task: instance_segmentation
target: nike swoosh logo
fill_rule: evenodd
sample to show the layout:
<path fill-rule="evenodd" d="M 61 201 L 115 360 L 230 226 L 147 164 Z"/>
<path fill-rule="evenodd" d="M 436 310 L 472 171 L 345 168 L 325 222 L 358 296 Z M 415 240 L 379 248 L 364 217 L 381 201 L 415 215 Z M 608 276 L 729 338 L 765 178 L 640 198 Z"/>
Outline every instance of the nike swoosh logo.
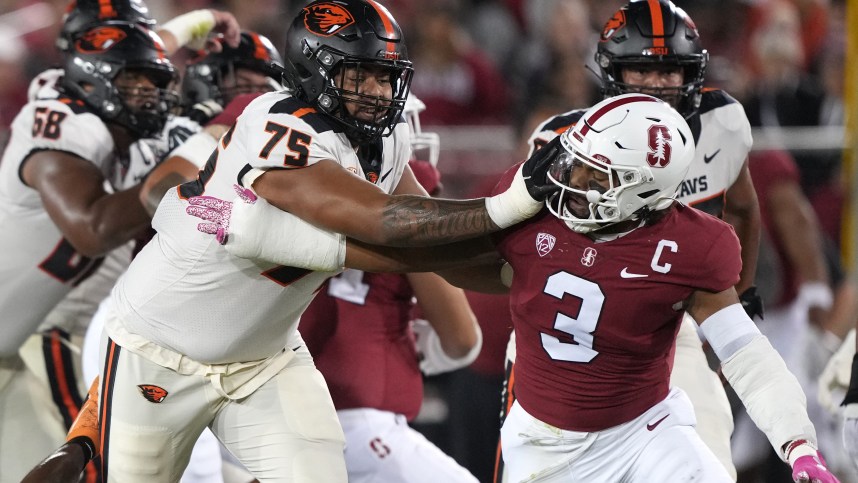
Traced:
<path fill-rule="evenodd" d="M 389 174 L 391 174 L 393 168 L 390 168 L 385 174 L 380 177 L 379 182 L 380 183 L 384 181 Z"/>
<path fill-rule="evenodd" d="M 640 274 L 629 272 L 628 271 L 628 267 L 626 267 L 621 270 L 620 276 L 627 279 L 632 278 L 644 278 L 649 276 L 646 274 Z"/>
<path fill-rule="evenodd" d="M 719 154 L 721 149 L 719 149 L 710 155 L 704 155 L 704 163 L 709 164 L 712 160 L 713 158 Z"/>
<path fill-rule="evenodd" d="M 671 414 L 668 414 L 651 424 L 647 424 L 646 427 L 648 431 L 652 431 Z"/>

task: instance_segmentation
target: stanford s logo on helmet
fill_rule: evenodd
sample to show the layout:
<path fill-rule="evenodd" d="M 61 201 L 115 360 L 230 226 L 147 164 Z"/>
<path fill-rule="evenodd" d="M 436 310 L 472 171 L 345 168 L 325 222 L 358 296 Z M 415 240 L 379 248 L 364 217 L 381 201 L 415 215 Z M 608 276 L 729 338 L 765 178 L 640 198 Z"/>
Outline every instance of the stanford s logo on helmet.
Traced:
<path fill-rule="evenodd" d="M 555 161 L 548 173 L 549 180 L 559 186 L 560 190 L 546 201 L 547 207 L 552 214 L 565 221 L 573 231 L 585 233 L 627 220 L 638 219 L 648 212 L 662 210 L 669 207 L 694 158 L 695 148 L 690 128 L 682 116 L 665 102 L 646 94 L 627 94 L 606 99 L 590 108 L 577 124 L 561 135 L 561 144 L 564 149 Z M 572 170 L 585 168 L 603 173 L 609 185 L 603 192 L 590 187 L 574 186 Z M 579 204 L 586 199 L 588 216 L 576 216 L 569 207 L 573 200 Z"/>
<path fill-rule="evenodd" d="M 308 31 L 321 36 L 331 36 L 340 30 L 353 24 L 356 21 L 349 11 L 339 5 L 329 2 L 324 3 L 318 3 L 308 6 L 303 9 L 304 15 L 304 23 Z"/>

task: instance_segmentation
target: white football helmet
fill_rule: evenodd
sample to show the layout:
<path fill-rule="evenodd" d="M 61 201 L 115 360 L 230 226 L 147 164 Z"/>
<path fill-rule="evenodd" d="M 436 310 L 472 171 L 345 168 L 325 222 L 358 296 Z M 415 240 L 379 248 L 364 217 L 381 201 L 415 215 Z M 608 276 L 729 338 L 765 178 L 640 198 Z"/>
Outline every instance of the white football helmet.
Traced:
<path fill-rule="evenodd" d="M 425 104 L 412 93 L 408 94 L 403 112 L 403 116 L 409 127 L 411 132 L 412 158 L 429 162 L 433 167 L 437 167 L 439 157 L 440 145 L 440 140 L 438 134 L 433 132 L 426 132 L 422 131 L 419 117 L 419 113 L 426 109 Z M 425 155 L 417 155 L 423 151 L 425 151 Z"/>
<path fill-rule="evenodd" d="M 548 174 L 550 180 L 562 188 L 545 202 L 552 214 L 566 221 L 568 226 L 576 232 L 585 233 L 619 222 L 637 218 L 649 211 L 662 210 L 671 205 L 681 182 L 684 178 L 694 157 L 695 147 L 691 131 L 684 118 L 667 103 L 646 94 L 634 93 L 608 98 L 590 108 L 575 125 L 561 135 L 561 144 L 564 149 L 555 161 Z M 606 191 L 583 187 L 570 186 L 571 174 L 574 167 L 583 165 L 607 174 L 610 185 Z M 589 216 L 585 218 L 576 217 L 568 206 L 570 198 L 585 199 L 589 207 Z"/>

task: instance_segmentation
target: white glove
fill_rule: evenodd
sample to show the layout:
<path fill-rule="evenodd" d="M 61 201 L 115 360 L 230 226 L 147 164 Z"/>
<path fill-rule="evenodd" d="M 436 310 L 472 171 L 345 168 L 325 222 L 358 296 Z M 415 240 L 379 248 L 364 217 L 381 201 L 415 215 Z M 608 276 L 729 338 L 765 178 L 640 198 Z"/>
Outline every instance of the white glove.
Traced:
<path fill-rule="evenodd" d="M 847 335 L 838 350 L 833 354 L 819 377 L 818 400 L 820 404 L 833 414 L 839 414 L 840 410 L 839 405 L 849 386 L 851 374 L 853 357 L 855 353 L 855 342 L 856 332 L 854 328 Z"/>
<path fill-rule="evenodd" d="M 412 323 L 412 329 L 415 335 L 415 342 L 420 361 L 420 369 L 425 375 L 430 376 L 452 371 L 468 366 L 477 358 L 482 346 L 482 334 L 480 328 L 476 325 L 477 337 L 477 342 L 467 354 L 460 358 L 452 358 L 445 353 L 441 345 L 440 338 L 428 321 L 424 319 L 415 319 Z"/>

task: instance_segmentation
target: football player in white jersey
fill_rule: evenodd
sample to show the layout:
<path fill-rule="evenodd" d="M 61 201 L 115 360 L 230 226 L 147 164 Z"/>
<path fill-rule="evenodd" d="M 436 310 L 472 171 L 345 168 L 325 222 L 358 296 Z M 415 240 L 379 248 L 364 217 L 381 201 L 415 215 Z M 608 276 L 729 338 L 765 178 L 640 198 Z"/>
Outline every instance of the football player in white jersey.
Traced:
<path fill-rule="evenodd" d="M 747 165 L 747 159 L 751 144 L 750 125 L 741 105 L 722 90 L 701 88 L 709 55 L 702 47 L 695 25 L 688 15 L 668 0 L 653 1 L 632 1 L 616 12 L 603 28 L 597 48 L 596 60 L 601 72 L 603 91 L 607 96 L 630 92 L 643 92 L 663 99 L 683 114 L 692 129 L 697 148 L 695 157 L 678 191 L 678 199 L 686 204 L 727 220 L 734 226 L 741 243 L 743 265 L 737 289 L 751 316 L 760 315 L 761 307 L 753 285 L 760 234 L 760 217 L 758 203 Z M 736 473 L 729 446 L 733 422 L 728 400 L 719 377 L 709 369 L 693 320 L 686 316 L 676 343 L 676 355 L 671 382 L 687 392 L 695 406 L 698 432 L 735 479 Z M 531 152 L 554 138 L 579 121 L 586 109 L 579 109 L 555 116 L 541 123 L 531 135 L 529 142 Z M 514 342 L 510 341 L 507 353 L 507 366 L 514 362 Z M 514 400 L 514 388 L 508 386 L 507 393 Z M 502 468 L 497 469 L 499 482 L 503 473 Z"/>
<path fill-rule="evenodd" d="M 524 164 L 510 190 L 491 198 L 459 201 L 427 198 L 407 166 L 410 148 L 407 125 L 400 118 L 412 75 L 398 24 L 384 7 L 372 0 L 349 0 L 340 2 L 312 1 L 295 17 L 287 33 L 286 78 L 293 91 L 264 94 L 252 102 L 218 144 L 197 180 L 166 193 L 152 221 L 157 233 L 135 259 L 112 291 L 102 348 L 104 358 L 99 395 L 103 472 L 107 481 L 175 480 L 186 465 L 192 441 L 207 426 L 260 481 L 346 481 L 342 434 L 329 393 L 296 329 L 298 318 L 322 282 L 335 273 L 298 269 L 231 257 L 213 238 L 196 231 L 197 220 L 186 215 L 187 197 L 231 197 L 236 182 L 257 191 L 260 197 L 315 224 L 365 241 L 393 245 L 424 245 L 450 242 L 493 232 L 532 216 L 550 190 L 546 160 L 536 156 Z M 310 267 L 343 264 L 343 236 L 333 236 L 305 252 Z"/>
<path fill-rule="evenodd" d="M 66 64 L 59 98 L 34 100 L 24 107 L 13 122 L 12 137 L 0 163 L 0 220 L 10 228 L 0 235 L 0 244 L 7 259 L 2 265 L 0 305 L 8 316 L 0 348 L 0 358 L 17 366 L 23 362 L 15 356 L 23 341 L 43 322 L 48 312 L 74 287 L 95 271 L 104 255 L 137 236 L 148 224 L 148 217 L 138 199 L 139 187 L 109 194 L 104 185 L 113 167 L 129 156 L 132 142 L 160 132 L 177 97 L 171 89 L 177 73 L 166 57 L 160 38 L 149 30 L 132 23 L 114 22 L 90 29 L 78 39 Z M 19 478 L 39 457 L 57 446 L 81 402 L 74 388 L 66 387 L 64 392 L 55 392 L 52 397 L 71 408 L 64 425 L 45 420 L 47 412 L 30 406 L 34 398 L 27 391 L 4 407 L 2 431 L 30 436 L 24 441 L 11 441 L 0 436 L 0 441 L 11 447 L 0 448 L 0 480 Z M 59 374 L 72 370 L 73 360 L 59 350 L 58 345 L 50 348 Z M 15 392 L 16 377 L 2 393 Z"/>

